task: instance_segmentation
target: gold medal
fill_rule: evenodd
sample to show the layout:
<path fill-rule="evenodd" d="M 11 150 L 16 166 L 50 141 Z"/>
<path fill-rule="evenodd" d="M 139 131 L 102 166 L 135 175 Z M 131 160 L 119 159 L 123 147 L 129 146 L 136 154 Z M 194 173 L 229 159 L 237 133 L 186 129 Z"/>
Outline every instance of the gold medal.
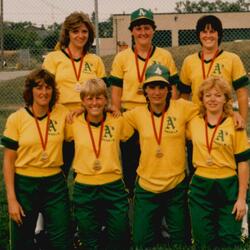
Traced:
<path fill-rule="evenodd" d="M 44 150 L 41 155 L 41 159 L 42 161 L 46 161 L 48 159 L 48 155 Z"/>
<path fill-rule="evenodd" d="M 81 88 L 81 85 L 78 81 L 75 85 L 75 90 L 76 92 L 80 92 Z"/>
<path fill-rule="evenodd" d="M 94 170 L 97 171 L 101 170 L 102 167 L 100 162 L 97 158 L 94 162 L 93 167 Z"/>
<path fill-rule="evenodd" d="M 143 91 L 142 87 L 139 87 L 137 91 L 138 96 L 139 95 L 143 95 Z"/>
<path fill-rule="evenodd" d="M 163 157 L 164 153 L 163 155 L 163 152 L 162 152 L 160 147 L 158 147 L 156 151 L 156 157 L 159 158 Z"/>
<path fill-rule="evenodd" d="M 207 160 L 207 163 L 209 166 L 213 165 L 213 161 L 211 156 L 209 156 Z"/>

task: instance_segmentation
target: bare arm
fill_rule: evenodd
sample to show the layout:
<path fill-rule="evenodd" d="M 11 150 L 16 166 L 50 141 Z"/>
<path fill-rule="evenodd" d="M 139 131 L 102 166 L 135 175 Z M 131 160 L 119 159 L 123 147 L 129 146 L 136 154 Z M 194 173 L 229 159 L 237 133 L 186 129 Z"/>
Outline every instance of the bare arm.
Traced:
<path fill-rule="evenodd" d="M 236 93 L 239 106 L 239 111 L 241 115 L 245 122 L 245 124 L 247 124 L 248 112 L 248 91 L 247 87 L 243 87 L 236 90 Z"/>
<path fill-rule="evenodd" d="M 246 161 L 238 163 L 238 172 L 239 188 L 237 200 L 235 204 L 232 212 L 234 214 L 235 212 L 235 219 L 237 220 L 241 220 L 245 214 L 246 212 L 246 197 L 249 179 L 249 168 L 248 163 L 249 162 Z"/>
<path fill-rule="evenodd" d="M 11 218 L 12 219 L 18 224 L 22 224 L 22 217 L 25 216 L 25 215 L 21 206 L 17 200 L 14 185 L 15 164 L 15 161 L 17 157 L 17 155 L 16 151 L 6 148 L 5 148 L 4 152 L 3 171 L 6 189 L 8 206 L 8 211 Z"/>
<path fill-rule="evenodd" d="M 111 110 L 114 116 L 120 115 L 121 103 L 122 92 L 122 88 L 121 87 L 113 86 L 112 85 L 111 92 Z"/>

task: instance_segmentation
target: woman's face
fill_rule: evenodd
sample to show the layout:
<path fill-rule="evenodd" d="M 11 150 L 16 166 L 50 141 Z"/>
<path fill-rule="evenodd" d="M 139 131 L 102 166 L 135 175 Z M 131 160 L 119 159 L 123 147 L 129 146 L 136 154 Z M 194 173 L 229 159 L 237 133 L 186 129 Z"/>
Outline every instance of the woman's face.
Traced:
<path fill-rule="evenodd" d="M 224 104 L 226 103 L 226 99 L 224 93 L 219 89 L 215 87 L 212 88 L 204 91 L 203 98 L 203 103 L 206 109 L 206 111 L 212 114 L 219 114 L 224 111 L 223 110 Z"/>
<path fill-rule="evenodd" d="M 82 103 L 87 112 L 88 116 L 91 122 L 91 118 L 95 118 L 102 117 L 106 104 L 107 106 L 107 101 L 106 97 L 102 94 L 101 95 L 91 96 L 85 96 L 82 101 Z"/>
<path fill-rule="evenodd" d="M 138 45 L 144 46 L 147 45 L 151 45 L 154 33 L 154 31 L 153 27 L 149 24 L 143 24 L 145 25 L 134 26 L 131 32 L 131 33 L 134 38 L 135 44 Z"/>
<path fill-rule="evenodd" d="M 52 93 L 53 91 L 52 87 L 45 83 L 44 80 L 39 80 L 35 82 L 37 82 L 37 86 L 36 86 L 32 88 L 33 98 L 33 105 L 36 105 L 42 107 L 48 107 L 52 97 Z"/>
<path fill-rule="evenodd" d="M 208 50 L 214 50 L 218 48 L 218 43 L 219 39 L 218 32 L 214 30 L 211 26 L 212 25 L 207 25 L 203 31 L 201 31 L 199 37 L 200 37 L 200 41 L 202 45 L 202 47 Z"/>
<path fill-rule="evenodd" d="M 145 91 L 151 105 L 162 105 L 166 103 L 166 99 L 168 92 L 167 86 L 161 85 L 154 85 L 156 86 L 149 84 L 151 85 L 146 86 L 146 87 Z"/>
<path fill-rule="evenodd" d="M 74 47 L 76 48 L 83 49 L 88 40 L 89 36 L 89 31 L 87 27 L 83 22 L 80 26 L 73 30 L 69 31 L 69 37 L 70 41 L 69 44 Z"/>

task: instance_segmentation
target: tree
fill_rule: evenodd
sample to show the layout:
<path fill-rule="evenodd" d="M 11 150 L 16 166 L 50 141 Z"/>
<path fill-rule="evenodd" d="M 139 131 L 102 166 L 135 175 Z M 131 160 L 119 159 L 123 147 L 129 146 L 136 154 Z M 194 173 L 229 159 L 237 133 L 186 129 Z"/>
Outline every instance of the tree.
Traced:
<path fill-rule="evenodd" d="M 230 2 L 221 0 L 215 0 L 214 2 L 204 1 L 205 0 L 195 1 L 186 0 L 184 1 L 180 1 L 176 3 L 176 5 L 175 10 L 179 13 L 192 13 L 211 12 L 232 12 L 249 11 L 250 7 L 250 0 L 238 0 L 234 2 Z"/>

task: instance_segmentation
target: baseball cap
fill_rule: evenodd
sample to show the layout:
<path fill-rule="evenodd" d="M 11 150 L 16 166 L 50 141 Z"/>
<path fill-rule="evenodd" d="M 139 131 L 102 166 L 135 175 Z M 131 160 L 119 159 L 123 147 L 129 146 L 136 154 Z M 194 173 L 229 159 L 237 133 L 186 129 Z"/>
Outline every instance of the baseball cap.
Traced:
<path fill-rule="evenodd" d="M 155 25 L 154 20 L 153 14 L 151 10 L 147 10 L 143 8 L 140 8 L 131 13 L 130 20 L 130 24 L 129 29 L 132 30 L 132 29 L 135 25 L 137 21 L 141 20 L 145 19 L 144 20 L 153 25 Z"/>
<path fill-rule="evenodd" d="M 168 68 L 160 64 L 153 64 L 147 68 L 145 75 L 145 79 L 143 83 L 143 85 L 153 82 L 163 82 L 167 85 L 169 84 L 169 80 L 170 74 Z"/>

